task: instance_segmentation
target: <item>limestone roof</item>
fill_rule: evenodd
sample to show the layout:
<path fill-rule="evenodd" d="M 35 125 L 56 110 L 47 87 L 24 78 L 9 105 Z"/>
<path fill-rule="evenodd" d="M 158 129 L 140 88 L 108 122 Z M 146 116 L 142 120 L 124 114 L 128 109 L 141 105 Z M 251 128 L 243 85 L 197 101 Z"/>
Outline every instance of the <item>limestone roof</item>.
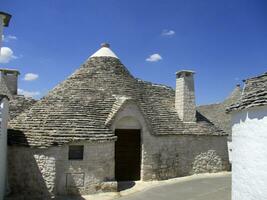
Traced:
<path fill-rule="evenodd" d="M 12 120 L 14 118 L 24 111 L 30 108 L 37 100 L 34 99 L 30 97 L 26 97 L 22 95 L 13 95 L 11 99 L 10 98 L 9 107 L 10 119 Z"/>
<path fill-rule="evenodd" d="M 199 112 L 207 118 L 218 127 L 228 134 L 231 135 L 231 116 L 226 113 L 225 111 L 227 107 L 228 107 L 237 101 L 241 98 L 242 88 L 241 89 L 240 85 L 237 85 L 228 97 L 223 101 L 219 103 L 212 104 L 206 105 L 202 105 L 197 107 L 198 112 Z"/>
<path fill-rule="evenodd" d="M 4 80 L 0 78 L 0 95 L 3 95 L 8 97 L 9 101 L 9 107 L 10 119 L 12 119 L 16 117 L 18 115 L 25 110 L 30 108 L 30 107 L 37 101 L 30 97 L 26 97 L 22 95 L 12 95 L 7 86 L 5 81 Z M 14 72 L 19 74 L 20 73 L 16 70 L 4 69 L 0 69 L 0 71 L 5 71 Z"/>
<path fill-rule="evenodd" d="M 263 106 L 267 105 L 267 72 L 263 74 L 262 75 L 247 79 L 245 82 L 244 90 L 243 90 L 241 98 L 236 102 L 227 108 L 227 112 L 237 111 L 253 107 L 259 106 Z"/>
<path fill-rule="evenodd" d="M 183 134 L 198 135 L 226 135 L 223 131 L 219 129 L 206 118 L 197 112 L 197 123 L 183 123 L 179 118 L 174 106 L 175 98 L 175 91 L 171 88 L 167 86 L 155 84 L 137 79 L 133 77 L 117 57 L 109 56 L 92 56 L 77 70 L 68 78 L 53 89 L 44 97 L 33 105 L 30 109 L 25 111 L 10 122 L 9 139 L 9 144 L 20 144 L 39 147 L 45 147 L 55 145 L 61 145 L 73 141 L 86 140 L 99 142 L 109 140 L 115 140 L 116 136 L 111 128 L 111 124 L 114 117 L 123 106 L 130 102 L 137 104 L 143 114 L 153 135 L 179 135 Z"/>

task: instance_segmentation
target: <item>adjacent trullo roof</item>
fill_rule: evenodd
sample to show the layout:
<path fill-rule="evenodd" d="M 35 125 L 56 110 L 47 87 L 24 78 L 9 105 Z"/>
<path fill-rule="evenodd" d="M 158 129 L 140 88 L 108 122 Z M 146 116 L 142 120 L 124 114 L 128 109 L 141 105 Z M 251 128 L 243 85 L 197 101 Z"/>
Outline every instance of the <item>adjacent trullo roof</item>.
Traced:
<path fill-rule="evenodd" d="M 106 44 L 99 51 L 91 56 L 83 65 L 64 81 L 58 85 L 43 98 L 28 110 L 10 122 L 9 141 L 12 144 L 21 144 L 40 147 L 44 147 L 54 145 L 60 145 L 68 142 L 82 140 L 100 141 L 117 139 L 111 129 L 112 120 L 118 111 L 128 103 L 135 103 L 143 114 L 153 135 L 175 135 L 184 134 L 207 135 L 223 135 L 224 133 L 218 129 L 203 116 L 197 113 L 198 123 L 183 123 L 179 118 L 174 108 L 175 94 L 174 90 L 169 87 L 161 85 L 157 85 L 134 78 Z"/>
<path fill-rule="evenodd" d="M 231 116 L 226 113 L 225 111 L 227 107 L 228 107 L 237 101 L 241 98 L 242 89 L 241 89 L 240 85 L 237 85 L 228 97 L 223 101 L 219 103 L 212 104 L 206 105 L 202 105 L 197 107 L 198 112 L 199 112 L 203 115 L 218 127 L 231 136 Z M 231 138 L 232 137 L 228 138 L 231 139 Z"/>
<path fill-rule="evenodd" d="M 267 105 L 267 72 L 261 75 L 245 80 L 245 86 L 240 99 L 230 106 L 227 110 L 227 112 L 236 111 L 245 109 L 257 106 L 263 106 Z"/>
<path fill-rule="evenodd" d="M 9 114 L 10 114 L 9 118 L 12 119 L 14 118 L 24 111 L 28 109 L 37 101 L 30 97 L 26 97 L 23 95 L 17 95 L 19 94 L 14 95 L 11 93 L 7 86 L 7 84 L 4 79 L 1 79 L 0 77 L 0 95 L 4 95 L 8 97 L 9 101 Z"/>

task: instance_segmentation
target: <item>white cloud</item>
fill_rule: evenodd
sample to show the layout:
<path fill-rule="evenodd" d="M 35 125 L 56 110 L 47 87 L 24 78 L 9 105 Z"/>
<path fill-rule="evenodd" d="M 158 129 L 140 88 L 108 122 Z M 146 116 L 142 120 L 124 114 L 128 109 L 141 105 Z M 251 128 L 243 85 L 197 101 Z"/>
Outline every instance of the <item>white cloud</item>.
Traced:
<path fill-rule="evenodd" d="M 171 36 L 175 35 L 175 31 L 173 30 L 168 30 L 166 29 L 162 31 L 161 35 L 164 36 Z"/>
<path fill-rule="evenodd" d="M 31 73 L 27 73 L 26 75 L 25 73 L 24 80 L 27 81 L 31 81 L 35 80 L 39 78 L 39 75 L 37 74 Z"/>
<path fill-rule="evenodd" d="M 17 37 L 13 35 L 6 35 L 8 36 L 2 35 L 2 41 L 5 42 L 9 42 L 11 40 L 17 40 Z"/>
<path fill-rule="evenodd" d="M 8 63 L 10 60 L 18 58 L 14 55 L 14 54 L 12 50 L 8 47 L 3 47 L 1 48 L 0 59 L 0 63 Z"/>
<path fill-rule="evenodd" d="M 151 62 L 156 62 L 163 59 L 162 58 L 158 53 L 150 55 L 147 59 L 146 57 L 146 61 Z"/>
<path fill-rule="evenodd" d="M 18 91 L 18 93 L 25 96 L 26 97 L 35 97 L 40 95 L 40 92 L 38 91 L 27 91 L 19 88 Z"/>

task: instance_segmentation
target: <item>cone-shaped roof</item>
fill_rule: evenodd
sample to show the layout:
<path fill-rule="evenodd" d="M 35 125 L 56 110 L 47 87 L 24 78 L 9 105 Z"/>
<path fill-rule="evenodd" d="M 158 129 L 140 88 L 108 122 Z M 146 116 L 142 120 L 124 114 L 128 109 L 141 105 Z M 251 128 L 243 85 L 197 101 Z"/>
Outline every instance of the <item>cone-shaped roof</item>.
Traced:
<path fill-rule="evenodd" d="M 231 130 L 231 116 L 226 113 L 225 111 L 227 107 L 228 107 L 239 99 L 241 98 L 242 90 L 239 84 L 233 90 L 229 96 L 222 102 L 214 104 L 204 105 L 197 107 L 198 111 L 211 121 L 217 126 L 223 130 L 230 135 L 232 131 Z"/>
<path fill-rule="evenodd" d="M 33 146 L 48 146 L 61 144 L 76 140 L 115 140 L 115 136 L 108 122 L 120 106 L 129 101 L 118 103 L 118 97 L 125 97 L 138 105 L 154 135 L 175 134 L 202 134 L 217 135 L 222 133 L 210 123 L 202 118 L 193 125 L 184 125 L 177 115 L 174 107 L 175 93 L 172 88 L 139 80 L 133 77 L 117 57 L 111 56 L 101 56 L 97 52 L 98 56 L 91 56 L 83 65 L 64 81 L 57 86 L 38 102 L 29 110 L 19 116 L 10 122 L 9 141 L 12 143 L 23 144 Z M 101 47 L 101 49 L 110 47 Z"/>
<path fill-rule="evenodd" d="M 262 75 L 250 78 L 246 80 L 245 81 L 245 85 L 241 98 L 239 99 L 235 102 L 228 108 L 227 107 L 227 112 L 235 111 L 239 111 L 241 110 L 259 106 L 266 106 L 267 104 L 267 72 L 263 74 Z"/>

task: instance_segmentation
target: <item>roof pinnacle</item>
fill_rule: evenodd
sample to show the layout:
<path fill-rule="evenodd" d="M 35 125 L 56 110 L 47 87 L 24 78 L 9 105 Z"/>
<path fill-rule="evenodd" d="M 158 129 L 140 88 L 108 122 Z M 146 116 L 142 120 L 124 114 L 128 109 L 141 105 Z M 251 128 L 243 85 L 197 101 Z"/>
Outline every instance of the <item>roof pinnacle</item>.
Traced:
<path fill-rule="evenodd" d="M 101 43 L 101 47 L 105 47 L 109 48 L 110 46 L 110 44 L 108 43 Z"/>

